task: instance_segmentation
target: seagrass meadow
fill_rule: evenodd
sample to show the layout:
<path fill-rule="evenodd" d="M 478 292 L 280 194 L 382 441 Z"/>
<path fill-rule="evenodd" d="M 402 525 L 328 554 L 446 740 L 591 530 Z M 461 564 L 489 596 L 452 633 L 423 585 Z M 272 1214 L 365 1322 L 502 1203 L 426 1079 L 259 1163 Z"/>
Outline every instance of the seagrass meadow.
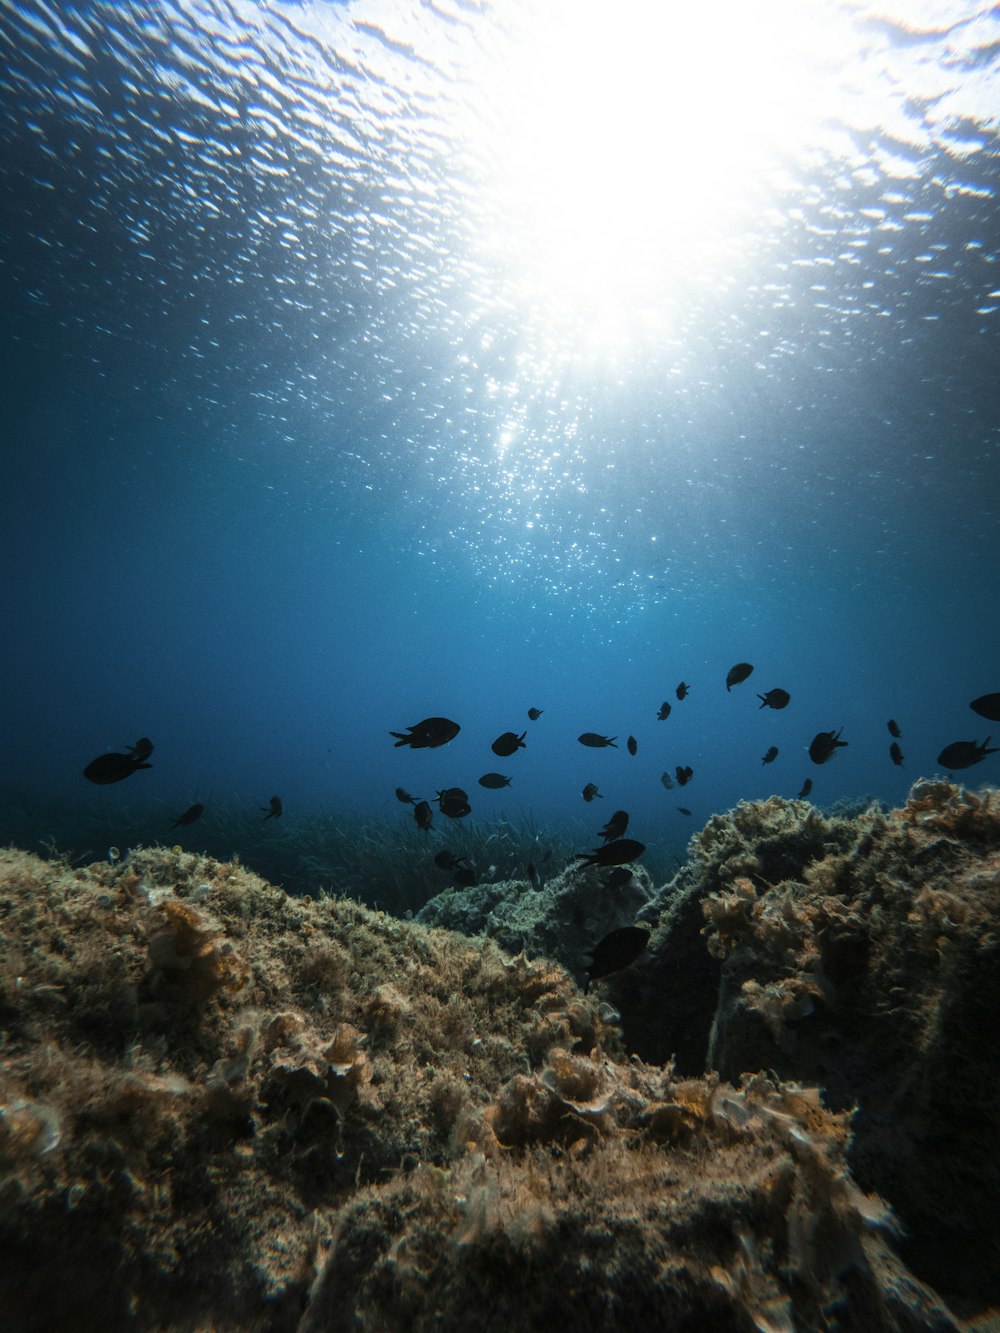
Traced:
<path fill-rule="evenodd" d="M 1000 793 L 921 781 L 902 807 L 835 815 L 798 800 L 743 803 L 694 833 L 686 862 L 667 883 L 636 870 L 632 887 L 609 888 L 600 868 L 563 863 L 540 888 L 518 879 L 444 890 L 410 921 L 338 893 L 288 894 L 239 863 L 161 846 L 79 864 L 10 849 L 0 855 L 0 1005 L 5 1033 L 0 1100 L 0 1303 L 8 1329 L 96 1328 L 262 1330 L 536 1329 L 566 1318 L 579 1328 L 972 1330 L 987 1327 L 997 1302 L 1000 1178 L 993 1149 L 1000 1105 L 996 1044 L 986 1039 L 1000 990 Z M 631 966 L 580 991 L 589 935 L 579 918 L 641 920 L 652 930 L 649 951 Z"/>

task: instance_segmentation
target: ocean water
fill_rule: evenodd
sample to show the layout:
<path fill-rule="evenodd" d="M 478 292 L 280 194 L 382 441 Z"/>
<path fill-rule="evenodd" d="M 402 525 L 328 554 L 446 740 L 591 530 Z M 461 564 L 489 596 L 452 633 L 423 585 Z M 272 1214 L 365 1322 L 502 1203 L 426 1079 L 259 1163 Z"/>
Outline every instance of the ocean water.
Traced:
<path fill-rule="evenodd" d="M 257 810 L 280 793 L 287 822 L 318 812 L 413 824 L 393 792 L 467 788 L 474 823 L 506 818 L 587 838 L 619 807 L 652 853 L 675 853 L 712 812 L 813 782 L 812 800 L 900 800 L 950 741 L 1000 735 L 968 702 L 1000 687 L 1000 71 L 1000 10 L 957 0 L 712 6 L 434 2 L 50 4 L 37 0 L 1 8 L 0 252 L 3 412 L 2 746 L 5 838 L 42 809 L 58 845 L 82 802 L 108 822 L 146 811 L 149 841 L 171 840 L 170 821 L 197 800 L 205 821 L 182 832 L 191 847 L 223 809 Z M 90 759 L 151 738 L 153 768 L 100 788 L 81 777 Z M 442 749 L 396 749 L 390 735 L 432 715 L 457 720 L 460 735 Z M 841 729 L 848 746 L 820 767 L 806 753 L 816 732 Z M 526 730 L 526 749 L 497 760 L 492 739 Z M 446 819 L 427 840 L 413 830 L 415 857 L 443 845 Z M 758 708 L 757 691 L 789 690 L 783 712 Z M 990 756 L 964 780 L 997 782 L 1000 756 Z M 891 762 L 887 719 L 899 721 L 904 766 Z M 510 789 L 483 791 L 476 779 L 490 770 L 511 776 Z M 659 780 L 680 764 L 695 772 L 682 793 Z M 728 693 L 726 670 L 743 660 L 755 673 Z M 619 738 L 616 749 L 580 746 L 584 730 Z"/>

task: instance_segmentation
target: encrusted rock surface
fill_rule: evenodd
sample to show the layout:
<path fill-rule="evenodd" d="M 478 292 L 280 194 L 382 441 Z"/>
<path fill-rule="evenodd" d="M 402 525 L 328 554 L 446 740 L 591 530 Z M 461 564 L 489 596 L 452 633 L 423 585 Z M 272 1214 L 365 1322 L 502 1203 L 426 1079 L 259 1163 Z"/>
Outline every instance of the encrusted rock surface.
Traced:
<path fill-rule="evenodd" d="M 0 854 L 0 1010 L 6 1035 L 0 1072 L 0 1308 L 10 1329 L 88 1328 L 258 1330 L 518 1329 L 570 1322 L 578 1328 L 951 1330 L 996 1302 L 998 1231 L 996 1132 L 1000 826 L 993 793 L 923 783 L 902 810 L 835 819 L 801 802 L 763 801 L 715 818 L 692 841 L 693 859 L 657 896 L 641 875 L 619 900 L 604 896 L 596 871 L 567 871 L 533 899 L 524 885 L 476 900 L 504 943 L 396 920 L 343 898 L 292 899 L 234 864 L 156 848 L 80 870 L 11 850 Z M 564 957 L 577 974 L 596 936 L 639 915 L 654 931 L 649 954 L 584 997 L 570 974 L 542 953 Z"/>

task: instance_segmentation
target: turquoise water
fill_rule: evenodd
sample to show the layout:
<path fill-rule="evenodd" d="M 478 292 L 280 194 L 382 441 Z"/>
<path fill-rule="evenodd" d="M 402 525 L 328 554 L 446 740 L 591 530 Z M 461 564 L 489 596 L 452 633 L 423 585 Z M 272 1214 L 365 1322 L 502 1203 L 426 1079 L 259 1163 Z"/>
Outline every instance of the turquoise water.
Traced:
<path fill-rule="evenodd" d="M 1000 687 L 1000 225 L 997 221 L 1000 17 L 967 4 L 775 7 L 767 22 L 716 13 L 711 30 L 643 8 L 533 12 L 531 4 L 49 5 L 5 5 L 0 172 L 4 412 L 2 738 L 8 804 L 89 801 L 108 813 L 148 803 L 151 841 L 194 800 L 258 807 L 280 792 L 286 812 L 345 811 L 406 822 L 393 790 L 469 789 L 473 821 L 507 816 L 589 829 L 624 807 L 647 845 L 673 845 L 737 799 L 796 794 L 808 776 L 817 803 L 873 796 L 896 803 L 950 741 L 998 735 L 967 703 Z M 154 768 L 100 789 L 80 776 L 92 757 L 151 737 Z M 440 714 L 461 723 L 459 737 L 441 750 L 395 750 L 389 732 Z M 820 768 L 806 754 L 816 732 L 841 729 L 849 745 Z M 504 730 L 527 731 L 527 749 L 498 761 L 489 743 Z M 758 709 L 757 692 L 781 686 L 793 697 L 782 713 Z M 580 747 L 583 730 L 619 737 L 617 750 Z M 695 770 L 682 794 L 659 781 L 679 764 Z M 512 776 L 510 789 L 483 791 L 476 779 L 492 769 Z M 904 766 L 889 759 L 888 718 L 899 721 Z M 724 675 L 739 660 L 755 674 L 727 694 Z M 965 779 L 997 782 L 998 759 L 990 756 Z"/>

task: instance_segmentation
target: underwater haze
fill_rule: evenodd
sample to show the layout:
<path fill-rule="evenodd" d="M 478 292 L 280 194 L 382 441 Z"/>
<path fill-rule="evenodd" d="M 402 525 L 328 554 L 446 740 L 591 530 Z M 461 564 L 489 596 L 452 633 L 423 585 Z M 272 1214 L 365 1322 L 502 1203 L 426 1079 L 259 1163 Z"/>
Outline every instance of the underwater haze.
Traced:
<path fill-rule="evenodd" d="M 402 826 L 419 856 L 445 844 L 455 824 L 437 811 L 425 836 L 394 788 L 428 799 L 451 785 L 469 791 L 468 825 L 506 819 L 596 845 L 598 828 L 619 808 L 652 855 L 675 855 L 711 814 L 772 793 L 896 804 L 950 743 L 1000 736 L 968 703 L 1000 688 L 1000 10 L 962 0 L 685 5 L 388 0 L 57 4 L 3 5 L 0 261 L 3 337 L 3 839 L 78 848 L 73 812 L 84 806 L 111 844 L 125 815 L 144 838 L 195 847 L 227 809 L 261 814 L 279 793 L 286 823 L 331 812 Z M 153 741 L 152 767 L 100 786 L 82 777 L 91 760 L 143 738 Z M 396 747 L 392 735 L 436 716 L 462 728 L 440 748 Z M 819 765 L 807 753 L 816 734 L 841 731 L 847 746 Z M 1000 755 L 958 775 L 972 785 L 1000 778 Z M 525 748 L 499 759 L 490 744 L 503 732 L 525 733 Z M 760 708 L 759 695 L 780 687 L 792 696 L 784 709 Z M 743 661 L 754 673 L 727 692 L 726 672 Z M 890 757 L 889 719 L 899 723 L 902 764 Z M 584 731 L 618 739 L 612 748 L 580 745 Z M 688 765 L 694 774 L 684 789 L 660 778 Z M 499 791 L 478 785 L 488 771 L 511 777 Z M 196 801 L 204 819 L 170 829 Z"/>

